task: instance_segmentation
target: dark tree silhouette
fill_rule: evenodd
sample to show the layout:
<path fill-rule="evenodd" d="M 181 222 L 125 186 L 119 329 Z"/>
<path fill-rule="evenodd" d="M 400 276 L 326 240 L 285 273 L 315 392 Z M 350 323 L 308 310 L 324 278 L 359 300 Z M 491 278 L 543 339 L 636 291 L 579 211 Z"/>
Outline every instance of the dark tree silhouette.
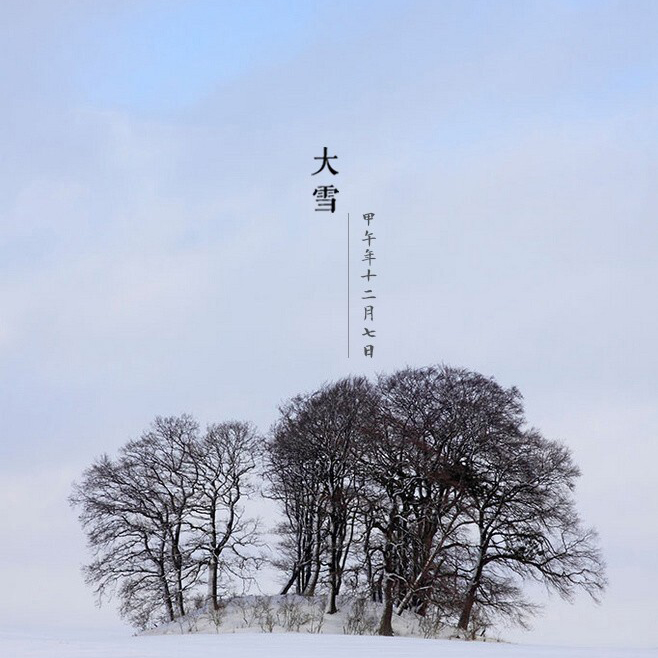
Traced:
<path fill-rule="evenodd" d="M 249 489 L 245 478 L 254 467 L 255 438 L 250 425 L 235 423 L 211 426 L 204 437 L 200 437 L 198 424 L 188 414 L 178 417 L 156 418 L 151 427 L 137 440 L 129 441 L 114 460 L 104 455 L 85 471 L 80 482 L 74 485 L 70 501 L 77 509 L 95 560 L 84 567 L 87 582 L 93 585 L 100 600 L 118 590 L 122 614 L 137 626 L 144 627 L 164 621 L 172 621 L 186 614 L 188 602 L 207 571 L 210 603 L 217 606 L 218 572 L 236 574 L 250 557 L 240 549 L 255 542 L 256 523 L 244 518 L 239 503 L 243 491 Z M 239 561 L 222 559 L 226 551 Z"/>
<path fill-rule="evenodd" d="M 573 495 L 579 471 L 568 448 L 527 426 L 520 392 L 472 371 L 444 366 L 405 369 L 378 377 L 374 384 L 363 377 L 347 377 L 284 403 L 264 445 L 249 423 L 232 422 L 210 425 L 203 434 L 191 416 L 158 418 L 139 439 L 128 442 L 114 459 L 104 455 L 86 470 L 71 494 L 95 558 L 84 571 L 100 598 L 118 590 L 122 613 L 141 628 L 185 616 L 192 598 L 206 602 L 214 614 L 221 606 L 220 597 L 236 583 L 249 583 L 263 559 L 259 553 L 258 522 L 245 516 L 244 502 L 257 493 L 252 476 L 261 471 L 268 482 L 264 494 L 278 502 L 283 516 L 276 529 L 280 539 L 274 562 L 286 575 L 281 594 L 326 595 L 326 613 L 336 613 L 344 591 L 381 603 L 380 635 L 394 634 L 394 616 L 410 610 L 433 621 L 451 624 L 472 635 L 502 618 L 524 625 L 537 608 L 523 596 L 526 582 L 533 579 L 568 600 L 581 590 L 598 600 L 607 583 L 596 531 L 581 524 Z"/>
<path fill-rule="evenodd" d="M 243 500 L 253 494 L 255 490 L 248 476 L 256 469 L 259 450 L 259 439 L 253 427 L 249 423 L 227 422 L 209 426 L 204 437 L 196 443 L 192 451 L 190 469 L 197 483 L 185 524 L 191 529 L 195 548 L 201 552 L 200 561 L 206 566 L 208 583 L 208 599 L 214 610 L 219 608 L 219 587 L 222 576 L 235 576 L 241 579 L 247 578 L 251 567 L 257 567 L 262 558 L 253 550 L 260 546 L 257 520 L 244 517 Z"/>
<path fill-rule="evenodd" d="M 332 614 L 337 611 L 337 599 L 350 553 L 360 504 L 360 492 L 364 485 L 360 469 L 360 453 L 365 442 L 364 431 L 374 409 L 373 390 L 365 378 L 348 378 L 322 388 L 311 396 L 297 397 L 281 408 L 281 417 L 273 428 L 268 451 L 268 477 L 271 483 L 270 495 L 281 501 L 288 521 L 278 529 L 286 538 L 291 557 L 284 566 L 291 569 L 290 577 L 283 590 L 285 594 L 295 581 L 299 593 L 310 594 L 314 592 L 322 569 L 326 568 L 328 587 L 327 613 Z"/>
<path fill-rule="evenodd" d="M 535 578 L 568 600 L 579 589 L 587 592 L 596 600 L 605 588 L 604 566 L 594 530 L 582 528 L 572 495 L 579 472 L 567 447 L 545 439 L 535 430 L 492 439 L 478 455 L 476 476 L 471 487 L 468 511 L 474 530 L 474 547 L 470 578 L 458 624 L 460 628 L 467 629 L 473 605 L 489 606 L 493 582 L 511 583 L 504 575 L 511 573 L 523 578 Z M 518 616 L 526 605 L 520 597 L 516 607 L 508 596 L 507 613 Z"/>

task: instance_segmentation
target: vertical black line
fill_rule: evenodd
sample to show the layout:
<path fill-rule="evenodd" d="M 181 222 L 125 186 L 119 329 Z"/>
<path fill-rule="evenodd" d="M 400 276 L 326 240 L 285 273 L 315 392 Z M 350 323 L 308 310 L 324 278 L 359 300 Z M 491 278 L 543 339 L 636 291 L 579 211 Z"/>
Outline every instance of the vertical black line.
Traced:
<path fill-rule="evenodd" d="M 347 217 L 347 357 L 350 358 L 350 238 L 350 215 L 348 212 Z"/>

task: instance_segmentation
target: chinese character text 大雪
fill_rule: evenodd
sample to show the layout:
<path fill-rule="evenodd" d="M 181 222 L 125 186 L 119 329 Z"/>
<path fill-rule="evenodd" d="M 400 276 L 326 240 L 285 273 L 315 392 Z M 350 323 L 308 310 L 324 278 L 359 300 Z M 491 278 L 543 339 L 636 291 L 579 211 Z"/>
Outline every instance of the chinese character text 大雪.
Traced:
<path fill-rule="evenodd" d="M 318 185 L 313 192 L 316 204 L 315 211 L 324 211 L 334 213 L 336 209 L 336 196 L 340 191 L 332 184 L 325 184 L 323 185 Z M 315 160 L 320 160 L 321 162 L 319 169 L 310 175 L 314 176 L 324 171 L 326 176 L 327 172 L 333 176 L 339 174 L 338 170 L 333 167 L 330 161 L 339 159 L 337 155 L 329 156 L 327 147 L 323 147 L 323 155 L 314 157 Z"/>

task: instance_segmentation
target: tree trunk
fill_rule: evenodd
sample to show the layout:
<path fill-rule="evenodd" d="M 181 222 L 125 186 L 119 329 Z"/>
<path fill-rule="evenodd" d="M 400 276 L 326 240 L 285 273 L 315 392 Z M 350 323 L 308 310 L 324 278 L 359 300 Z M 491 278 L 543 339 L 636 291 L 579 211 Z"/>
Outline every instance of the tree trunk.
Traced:
<path fill-rule="evenodd" d="M 338 587 L 338 559 L 335 541 L 332 541 L 331 559 L 330 566 L 330 587 L 327 610 L 327 614 L 334 614 L 338 611 L 336 603 L 336 599 Z"/>
<path fill-rule="evenodd" d="M 334 614 L 338 611 L 336 603 L 336 590 L 333 584 L 330 588 L 328 597 L 327 614 Z"/>
<path fill-rule="evenodd" d="M 309 581 L 303 593 L 304 596 L 314 596 L 321 569 L 321 559 L 320 555 L 321 551 L 321 545 L 320 528 L 318 524 L 316 531 L 316 538 L 314 544 L 312 567 L 312 573 Z"/>
<path fill-rule="evenodd" d="M 467 593 L 458 624 L 458 628 L 462 630 L 467 630 L 474 603 L 475 603 L 477 592 L 479 588 L 484 566 L 484 557 L 486 549 L 481 548 L 477 568 L 470 586 Z"/>
<path fill-rule="evenodd" d="M 321 567 L 319 559 L 315 562 L 311 578 L 308 584 L 303 593 L 303 595 L 309 597 L 314 596 L 317 584 L 319 577 Z"/>
<path fill-rule="evenodd" d="M 185 611 L 183 594 L 181 589 L 179 588 L 176 598 L 180 616 L 182 617 L 186 615 Z"/>
<path fill-rule="evenodd" d="M 478 582 L 473 582 L 468 591 L 460 616 L 458 624 L 458 629 L 466 631 L 468 627 L 473 606 L 475 602 L 478 586 Z"/>
<path fill-rule="evenodd" d="M 286 595 L 292 586 L 296 581 L 298 577 L 299 572 L 299 568 L 295 567 L 288 582 L 286 584 L 282 589 L 280 593 L 282 595 Z"/>
<path fill-rule="evenodd" d="M 378 635 L 387 636 L 392 636 L 394 635 L 392 627 L 393 603 L 393 580 L 388 573 L 386 576 L 386 584 L 384 590 L 384 610 L 380 622 L 378 631 Z"/>
<path fill-rule="evenodd" d="M 212 608 L 215 611 L 219 609 L 218 595 L 218 562 L 217 557 L 213 555 L 211 558 L 209 566 L 209 590 L 208 594 Z"/>
<path fill-rule="evenodd" d="M 163 596 L 165 605 L 170 622 L 175 620 L 175 616 L 170 589 L 165 577 L 161 575 L 161 581 L 163 589 Z"/>

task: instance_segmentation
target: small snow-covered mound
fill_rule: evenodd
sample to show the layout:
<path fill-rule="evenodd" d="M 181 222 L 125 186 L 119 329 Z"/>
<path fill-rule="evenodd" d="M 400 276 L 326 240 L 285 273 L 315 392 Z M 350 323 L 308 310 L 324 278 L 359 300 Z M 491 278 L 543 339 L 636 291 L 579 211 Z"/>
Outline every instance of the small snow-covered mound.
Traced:
<path fill-rule="evenodd" d="M 142 635 L 182 634 L 193 633 L 295 633 L 361 635 L 376 635 L 382 612 L 382 605 L 363 599 L 339 597 L 337 613 L 329 614 L 325 611 L 326 597 L 306 597 L 294 595 L 278 595 L 274 596 L 250 596 L 236 597 L 224 602 L 219 610 L 214 611 L 206 608 L 195 611 L 177 620 L 143 632 Z M 395 636 L 451 639 L 463 637 L 462 633 L 434 618 L 423 617 L 405 610 L 401 615 L 394 615 L 393 626 Z M 470 638 L 488 641 L 501 641 L 478 633 Z"/>

